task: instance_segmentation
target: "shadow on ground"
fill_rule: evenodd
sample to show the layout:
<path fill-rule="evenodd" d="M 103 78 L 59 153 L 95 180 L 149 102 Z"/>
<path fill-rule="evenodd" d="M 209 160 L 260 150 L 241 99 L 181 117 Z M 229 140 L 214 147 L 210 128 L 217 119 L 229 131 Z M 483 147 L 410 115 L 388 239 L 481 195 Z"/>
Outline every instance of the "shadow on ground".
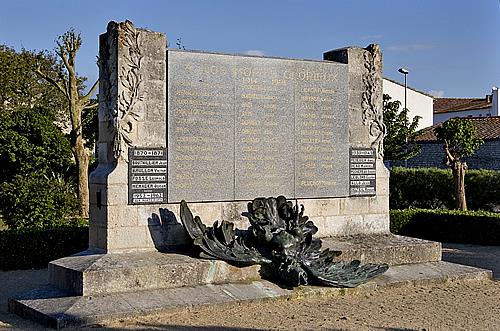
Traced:
<path fill-rule="evenodd" d="M 442 260 L 454 263 L 456 263 L 491 270 L 493 273 L 493 278 L 500 280 L 500 246 L 484 246 L 464 244 L 442 243 L 443 253 Z"/>

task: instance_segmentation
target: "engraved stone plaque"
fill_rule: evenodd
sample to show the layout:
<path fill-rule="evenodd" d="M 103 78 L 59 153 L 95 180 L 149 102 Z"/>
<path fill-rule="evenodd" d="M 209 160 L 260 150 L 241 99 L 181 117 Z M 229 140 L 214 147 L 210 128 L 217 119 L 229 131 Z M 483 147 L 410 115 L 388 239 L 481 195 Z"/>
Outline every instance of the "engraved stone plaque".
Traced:
<path fill-rule="evenodd" d="M 332 62 L 256 57 L 168 50 L 168 124 L 167 129 L 168 151 L 168 202 L 191 201 L 217 201 L 250 200 L 256 197 L 284 195 L 291 198 L 336 197 L 349 196 L 348 85 L 347 65 Z"/>
<path fill-rule="evenodd" d="M 168 120 L 167 137 L 168 141 L 169 175 L 168 181 L 170 202 L 178 202 L 183 199 L 189 201 L 221 201 L 234 200 L 234 99 L 231 56 L 227 56 L 189 52 L 168 52 Z"/>
<path fill-rule="evenodd" d="M 235 64 L 235 168 L 235 200 L 251 200 L 256 197 L 265 196 L 294 196 L 294 112 L 293 96 L 294 90 L 293 81 L 285 81 L 281 79 L 284 72 L 293 71 L 293 62 L 279 59 L 240 57 Z"/>
<path fill-rule="evenodd" d="M 307 198 L 347 196 L 349 192 L 348 179 L 348 162 L 349 146 L 347 96 L 348 98 L 347 73 L 347 67 L 328 63 L 301 61 L 295 67 L 294 75 L 295 87 L 295 112 L 296 162 L 295 167 L 296 175 L 296 197 Z"/>
<path fill-rule="evenodd" d="M 128 178 L 128 204 L 159 204 L 167 202 L 167 153 L 165 148 L 133 147 L 129 149 Z"/>
<path fill-rule="evenodd" d="M 369 148 L 350 148 L 350 173 L 349 177 L 350 181 L 349 186 L 351 196 L 372 196 L 376 195 L 376 160 L 375 149 Z"/>

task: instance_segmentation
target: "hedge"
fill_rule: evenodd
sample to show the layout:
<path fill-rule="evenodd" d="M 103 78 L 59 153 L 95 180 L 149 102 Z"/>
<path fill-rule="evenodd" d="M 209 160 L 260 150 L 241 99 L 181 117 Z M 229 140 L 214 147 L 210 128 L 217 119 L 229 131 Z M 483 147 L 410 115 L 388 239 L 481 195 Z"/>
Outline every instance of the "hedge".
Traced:
<path fill-rule="evenodd" d="M 438 208 L 453 209 L 455 206 L 453 194 L 454 190 L 454 186 L 451 170 L 447 169 L 427 168 L 403 168 L 395 167 L 391 169 L 390 180 L 390 208 L 395 209 L 418 208 L 433 209 Z M 466 171 L 465 184 L 466 196 L 468 208 L 472 210 L 479 210 L 498 211 L 500 208 L 500 172 L 491 170 L 470 170 Z"/>
<path fill-rule="evenodd" d="M 6 230 L 0 231 L 0 270 L 10 270 L 38 268 L 46 268 L 49 261 L 50 261 L 88 249 L 88 236 L 89 230 L 88 226 L 74 226 L 39 230 Z"/>
<path fill-rule="evenodd" d="M 485 245 L 500 245 L 500 214 L 486 211 L 433 210 L 425 209 L 407 209 L 403 210 L 390 210 L 390 228 L 392 233 L 407 236 L 443 242 L 461 243 Z"/>

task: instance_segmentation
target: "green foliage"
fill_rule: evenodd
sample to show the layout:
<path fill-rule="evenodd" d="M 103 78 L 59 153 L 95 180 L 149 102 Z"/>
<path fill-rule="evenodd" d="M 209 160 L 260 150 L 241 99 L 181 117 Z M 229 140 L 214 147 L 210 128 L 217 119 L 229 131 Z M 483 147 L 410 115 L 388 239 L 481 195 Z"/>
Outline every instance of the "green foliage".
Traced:
<path fill-rule="evenodd" d="M 35 74 L 35 69 L 40 68 L 51 73 L 51 77 L 56 77 L 62 73 L 62 68 L 54 56 L 46 52 L 34 52 L 22 49 L 19 53 L 5 45 L 0 45 L 0 111 L 7 111 L 24 107 L 28 108 L 39 107 L 43 107 L 50 110 L 59 115 L 65 112 L 67 107 L 66 99 L 57 90 L 54 86 L 42 80 Z"/>
<path fill-rule="evenodd" d="M 390 209 L 419 208 L 445 208 L 452 209 L 455 205 L 455 198 L 453 192 L 453 183 L 451 170 L 447 169 L 427 168 L 417 168 L 411 169 L 395 167 L 391 169 L 390 180 Z M 465 186 L 469 193 L 467 199 L 467 203 L 471 209 L 476 210 L 482 209 L 491 211 L 499 208 L 500 202 L 498 198 L 500 195 L 500 172 L 491 170 L 469 170 L 465 179 Z"/>
<path fill-rule="evenodd" d="M 74 164 L 68 140 L 55 126 L 53 114 L 40 108 L 26 108 L 17 110 L 5 111 L 0 111 L 0 164 L 0 212 L 4 218 L 4 222 L 12 229 L 49 227 L 62 224 L 77 211 L 79 206 L 76 197 L 73 181 Z"/>
<path fill-rule="evenodd" d="M 477 134 L 472 122 L 468 119 L 464 118 L 451 118 L 435 129 L 437 138 L 443 142 L 454 160 L 463 162 L 465 157 L 472 156 L 477 148 L 483 143 L 483 140 L 477 137 Z"/>
<path fill-rule="evenodd" d="M 4 182 L 13 178 L 15 174 L 25 174 L 33 172 L 39 174 L 50 174 L 54 173 L 58 174 L 67 172 L 69 167 L 73 165 L 72 154 L 68 140 L 58 129 L 54 123 L 54 117 L 52 113 L 40 108 L 23 108 L 8 112 L 0 111 L 0 162 L 2 166 L 0 169 L 0 182 Z"/>
<path fill-rule="evenodd" d="M 416 116 L 410 121 L 408 117 L 408 109 L 404 109 L 400 110 L 401 103 L 398 101 L 391 101 L 391 97 L 385 93 L 383 96 L 383 101 L 384 123 L 388 132 L 384 140 L 384 158 L 387 160 L 405 160 L 413 157 L 420 153 L 420 146 L 415 144 L 414 141 L 417 135 L 416 131 L 421 116 Z"/>
<path fill-rule="evenodd" d="M 46 268 L 48 263 L 53 260 L 73 254 L 87 249 L 88 245 L 88 227 L 84 222 L 71 227 L 65 227 L 42 230 L 8 230 L 0 231 L 0 265 L 0 270 L 10 270 L 40 268 Z"/>
<path fill-rule="evenodd" d="M 441 210 L 417 209 L 407 209 L 403 210 L 390 210 L 390 228 L 392 233 L 402 235 L 443 242 L 464 243 L 486 245 L 500 245 L 500 214 L 490 212 L 480 211 Z"/>
<path fill-rule="evenodd" d="M 70 142 L 59 130 L 69 125 L 68 99 L 51 81 L 59 81 L 65 74 L 63 62 L 48 52 L 31 52 L 24 49 L 18 52 L 4 45 L 0 45 L 0 118 L 0 192 L 0 213 L 3 218 L 3 222 L 13 229 L 50 227 L 66 223 L 78 212 L 80 205 L 76 198 L 76 168 Z M 88 120 L 83 124 L 85 132 L 93 143 L 96 131 L 95 112 L 90 111 Z M 80 77 L 76 83 L 78 90 L 83 91 L 85 79 Z M 44 79 L 40 79 L 39 72 L 44 72 Z"/>
<path fill-rule="evenodd" d="M 9 229 L 24 229 L 31 228 L 38 229 L 49 228 L 63 225 L 74 222 L 70 218 L 76 215 L 79 206 L 73 185 L 60 178 L 50 178 L 32 173 L 28 175 L 16 175 L 11 181 L 0 184 L 0 202 L 2 203 L 1 212 L 5 218 L 4 222 L 8 225 Z"/>

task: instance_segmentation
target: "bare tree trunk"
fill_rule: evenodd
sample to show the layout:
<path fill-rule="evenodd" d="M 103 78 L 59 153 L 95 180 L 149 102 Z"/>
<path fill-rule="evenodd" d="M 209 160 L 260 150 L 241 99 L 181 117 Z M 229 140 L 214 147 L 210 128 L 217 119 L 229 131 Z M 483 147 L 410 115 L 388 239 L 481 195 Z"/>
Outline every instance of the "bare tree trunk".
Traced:
<path fill-rule="evenodd" d="M 90 99 L 92 95 L 96 90 L 99 84 L 97 80 L 85 96 L 81 96 L 78 87 L 78 79 L 75 67 L 75 58 L 81 44 L 81 37 L 72 30 L 70 30 L 58 38 L 56 52 L 62 61 L 67 71 L 67 76 L 58 78 L 59 80 L 52 78 L 37 67 L 36 73 L 54 86 L 65 95 L 68 101 L 68 105 L 71 124 L 71 146 L 77 167 L 78 175 L 78 195 L 81 205 L 81 216 L 85 218 L 89 218 L 89 190 L 88 179 L 89 153 L 86 148 L 84 143 L 82 123 L 82 113 L 86 107 L 90 106 Z"/>
<path fill-rule="evenodd" d="M 454 161 L 452 167 L 452 171 L 455 187 L 455 196 L 456 208 L 460 210 L 467 210 L 467 207 L 465 195 L 465 180 L 466 164 L 459 161 Z"/>
<path fill-rule="evenodd" d="M 89 217 L 89 191 L 88 178 L 89 156 L 84 145 L 84 142 L 81 136 L 76 136 L 76 142 L 74 148 L 75 159 L 77 167 L 78 175 L 78 197 L 81 204 L 81 215 L 84 219 Z"/>

